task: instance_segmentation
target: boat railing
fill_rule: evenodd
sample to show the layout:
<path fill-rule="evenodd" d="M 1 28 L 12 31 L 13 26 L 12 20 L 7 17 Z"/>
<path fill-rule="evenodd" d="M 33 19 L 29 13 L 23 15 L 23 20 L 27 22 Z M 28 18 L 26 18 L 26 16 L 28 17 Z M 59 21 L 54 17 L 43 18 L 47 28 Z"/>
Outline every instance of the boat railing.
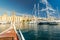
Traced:
<path fill-rule="evenodd" d="M 20 29 L 17 31 L 16 29 L 15 22 L 13 25 L 15 31 L 18 36 L 19 40 L 25 40 L 25 39 Z"/>

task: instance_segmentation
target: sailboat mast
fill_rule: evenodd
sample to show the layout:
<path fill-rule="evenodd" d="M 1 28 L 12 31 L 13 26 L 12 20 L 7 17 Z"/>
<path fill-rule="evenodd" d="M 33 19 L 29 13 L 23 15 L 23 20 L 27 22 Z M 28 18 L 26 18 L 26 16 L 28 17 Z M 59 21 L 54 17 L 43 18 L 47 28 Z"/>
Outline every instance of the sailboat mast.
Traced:
<path fill-rule="evenodd" d="M 48 12 L 49 8 L 47 2 L 46 4 L 46 9 L 47 17 L 48 19 L 50 15 L 49 14 L 49 10 Z"/>
<path fill-rule="evenodd" d="M 34 4 L 34 13 L 36 17 L 36 4 Z"/>
<path fill-rule="evenodd" d="M 39 13 L 39 2 L 38 5 L 38 18 L 40 16 Z"/>
<path fill-rule="evenodd" d="M 57 8 L 58 18 L 59 20 L 59 16 L 58 7 Z"/>

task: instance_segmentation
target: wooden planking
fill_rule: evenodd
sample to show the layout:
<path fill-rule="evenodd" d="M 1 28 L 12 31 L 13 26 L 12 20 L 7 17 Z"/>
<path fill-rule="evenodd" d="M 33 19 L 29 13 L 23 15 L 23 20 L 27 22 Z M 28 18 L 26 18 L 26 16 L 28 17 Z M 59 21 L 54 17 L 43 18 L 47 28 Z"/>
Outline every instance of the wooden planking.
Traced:
<path fill-rule="evenodd" d="M 4 37 L 0 38 L 0 40 L 14 40 L 14 38 L 12 37 Z"/>

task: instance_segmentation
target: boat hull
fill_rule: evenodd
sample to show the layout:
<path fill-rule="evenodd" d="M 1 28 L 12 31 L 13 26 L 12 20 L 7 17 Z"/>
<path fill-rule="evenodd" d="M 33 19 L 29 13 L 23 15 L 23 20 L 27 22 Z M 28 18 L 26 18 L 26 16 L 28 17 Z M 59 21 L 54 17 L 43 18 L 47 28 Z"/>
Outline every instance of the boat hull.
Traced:
<path fill-rule="evenodd" d="M 38 25 L 44 24 L 51 25 L 58 25 L 58 22 L 39 22 Z"/>

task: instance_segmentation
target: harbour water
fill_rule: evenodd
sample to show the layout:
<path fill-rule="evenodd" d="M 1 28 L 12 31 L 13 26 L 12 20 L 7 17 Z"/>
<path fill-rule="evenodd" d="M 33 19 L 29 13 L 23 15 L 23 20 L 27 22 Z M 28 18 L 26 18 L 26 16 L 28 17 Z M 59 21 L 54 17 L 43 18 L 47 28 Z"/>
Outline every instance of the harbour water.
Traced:
<path fill-rule="evenodd" d="M 60 24 L 58 25 L 46 25 L 48 24 L 44 25 L 37 25 L 36 23 L 34 24 L 23 23 L 25 24 L 16 25 L 18 31 L 18 29 L 20 29 L 25 39 L 26 40 L 60 40 Z M 8 24 L 4 25 L 0 25 L 0 33 L 4 31 L 5 30 L 6 30 L 11 26 Z"/>
<path fill-rule="evenodd" d="M 60 40 L 60 25 L 43 25 L 31 24 L 27 24 L 29 25 L 24 27 L 29 27 L 27 28 L 23 30 L 22 29 L 23 36 L 24 36 L 26 40 Z"/>

